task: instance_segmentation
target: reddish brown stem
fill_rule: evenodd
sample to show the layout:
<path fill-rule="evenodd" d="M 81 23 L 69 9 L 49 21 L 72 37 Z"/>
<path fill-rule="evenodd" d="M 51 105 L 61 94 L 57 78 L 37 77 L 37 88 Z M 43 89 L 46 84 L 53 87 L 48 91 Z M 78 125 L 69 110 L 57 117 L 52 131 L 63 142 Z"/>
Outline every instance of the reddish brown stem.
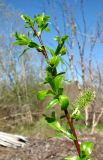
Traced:
<path fill-rule="evenodd" d="M 73 124 L 73 120 L 72 120 L 68 111 L 66 109 L 65 111 L 65 115 L 69 124 L 70 127 L 73 135 L 75 139 L 74 142 L 75 145 L 79 156 L 80 156 L 80 144 L 79 146 L 77 135 Z"/>
<path fill-rule="evenodd" d="M 42 52 L 44 56 L 46 59 L 47 61 L 48 58 L 45 47 L 44 46 L 41 38 L 38 34 L 35 28 L 34 27 L 33 25 L 32 28 L 33 31 L 36 35 L 42 47 Z"/>

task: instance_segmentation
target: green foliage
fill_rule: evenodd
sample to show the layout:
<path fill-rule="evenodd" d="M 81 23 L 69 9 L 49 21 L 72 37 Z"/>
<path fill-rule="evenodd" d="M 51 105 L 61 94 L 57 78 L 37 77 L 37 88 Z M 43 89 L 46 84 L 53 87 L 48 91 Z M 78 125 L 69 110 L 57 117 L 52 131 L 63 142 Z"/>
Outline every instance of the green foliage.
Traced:
<path fill-rule="evenodd" d="M 59 103 L 58 99 L 54 99 L 52 100 L 48 103 L 47 108 L 48 109 L 52 108 L 54 105 L 59 104 Z"/>
<path fill-rule="evenodd" d="M 52 112 L 51 117 L 49 117 L 45 115 L 44 115 L 46 120 L 48 123 L 50 127 L 51 127 L 62 135 L 73 140 L 75 139 L 74 136 L 63 128 L 58 121 L 55 116 L 55 112 Z"/>
<path fill-rule="evenodd" d="M 14 44 L 17 45 L 24 45 L 22 46 L 26 45 L 30 45 L 28 44 L 32 41 L 27 37 L 25 36 L 27 35 L 22 34 L 18 34 L 17 32 L 15 33 L 16 41 Z"/>
<path fill-rule="evenodd" d="M 47 28 L 49 23 L 48 22 L 48 21 L 50 17 L 46 15 L 44 15 L 44 12 L 42 15 L 38 14 L 37 16 L 34 16 L 34 23 L 35 21 L 39 29 L 39 32 L 38 32 L 40 36 L 42 32 L 44 29 L 46 32 L 50 32 L 49 28 Z"/>
<path fill-rule="evenodd" d="M 61 135 L 65 136 L 73 140 L 73 141 L 77 140 L 75 135 L 73 131 L 73 127 L 71 127 L 73 124 L 73 119 L 78 120 L 82 117 L 80 112 L 82 108 L 86 107 L 87 104 L 91 102 L 94 97 L 94 93 L 89 89 L 85 90 L 75 101 L 73 105 L 74 107 L 73 111 L 70 116 L 68 111 L 69 105 L 69 98 L 65 95 L 64 95 L 62 82 L 64 81 L 64 77 L 63 76 L 64 72 L 57 73 L 57 68 L 60 63 L 64 63 L 62 59 L 61 60 L 61 56 L 65 55 L 67 50 L 66 49 L 65 44 L 68 39 L 67 35 L 60 37 L 59 36 L 55 37 L 55 41 L 56 40 L 58 44 L 56 48 L 56 50 L 49 48 L 43 44 L 41 37 L 43 31 L 49 31 L 48 25 L 49 23 L 48 21 L 50 17 L 46 15 L 44 13 L 41 15 L 39 14 L 32 19 L 28 16 L 24 16 L 24 15 L 21 16 L 24 21 L 26 24 L 25 28 L 31 28 L 34 41 L 30 39 L 29 33 L 28 36 L 27 36 L 23 34 L 19 34 L 16 32 L 15 34 L 16 40 L 15 44 L 17 45 L 26 46 L 25 50 L 24 50 L 23 54 L 29 49 L 34 47 L 37 51 L 42 53 L 47 63 L 46 71 L 46 75 L 45 79 L 44 84 L 48 84 L 52 88 L 49 90 L 42 90 L 37 93 L 37 98 L 40 100 L 44 100 L 46 96 L 51 96 L 52 98 L 48 104 L 46 108 L 49 109 L 53 108 L 56 104 L 60 105 L 61 109 L 61 111 L 64 111 L 66 117 L 69 123 L 70 127 L 69 131 L 68 131 L 63 128 L 55 115 L 55 112 L 52 112 L 50 118 L 48 115 L 44 115 L 45 119 L 49 125 Z M 70 156 L 64 159 L 65 160 L 89 160 L 90 156 L 93 146 L 91 142 L 83 142 L 80 146 L 80 151 L 79 156 Z M 39 39 L 39 43 L 38 45 L 35 41 L 35 37 Z M 48 58 L 47 51 L 51 54 L 50 58 Z"/>
<path fill-rule="evenodd" d="M 69 101 L 67 96 L 63 95 L 60 95 L 59 97 L 59 101 L 61 106 L 61 110 L 66 110 L 67 109 L 69 105 Z"/>
<path fill-rule="evenodd" d="M 52 67 L 57 67 L 60 61 L 59 57 L 57 56 L 53 56 L 49 61 L 49 62 L 50 67 L 54 68 Z"/>
<path fill-rule="evenodd" d="M 66 54 L 66 48 L 64 46 L 65 41 L 69 40 L 68 39 L 68 36 L 66 35 L 61 37 L 56 36 L 58 37 L 55 37 L 55 39 L 58 43 L 58 45 L 55 52 L 55 55 L 61 55 L 61 56 L 65 54 Z"/>
<path fill-rule="evenodd" d="M 77 108 L 75 108 L 75 109 L 72 113 L 71 115 L 72 119 L 78 120 L 81 119 L 81 114 L 79 109 Z"/>
<path fill-rule="evenodd" d="M 65 160 L 80 160 L 80 158 L 76 156 L 69 156 L 65 158 L 63 159 Z"/>
<path fill-rule="evenodd" d="M 88 141 L 81 143 L 80 148 L 80 157 L 76 156 L 69 156 L 63 159 L 66 160 L 91 160 L 90 156 L 93 148 L 93 143 Z"/>
<path fill-rule="evenodd" d="M 46 96 L 50 96 L 54 94 L 53 93 L 51 90 L 42 90 L 37 93 L 37 98 L 40 100 L 44 100 Z"/>
<path fill-rule="evenodd" d="M 21 15 L 21 17 L 27 25 L 25 25 L 25 28 L 29 28 L 33 27 L 34 23 L 34 22 L 30 17 L 25 15 Z"/>
<path fill-rule="evenodd" d="M 93 143 L 88 141 L 84 142 L 83 142 L 80 147 L 80 155 L 81 159 L 85 160 L 90 158 L 91 153 L 93 148 Z"/>

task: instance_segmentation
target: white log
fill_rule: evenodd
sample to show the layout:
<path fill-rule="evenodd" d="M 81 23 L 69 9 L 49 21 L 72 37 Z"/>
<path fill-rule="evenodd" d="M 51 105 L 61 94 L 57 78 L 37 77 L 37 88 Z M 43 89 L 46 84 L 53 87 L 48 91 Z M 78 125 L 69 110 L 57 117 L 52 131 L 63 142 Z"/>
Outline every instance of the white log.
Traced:
<path fill-rule="evenodd" d="M 16 135 L 3 132 L 0 132 L 0 145 L 6 147 L 18 148 L 19 147 L 24 147 L 27 142 L 27 138 L 19 135 Z"/>

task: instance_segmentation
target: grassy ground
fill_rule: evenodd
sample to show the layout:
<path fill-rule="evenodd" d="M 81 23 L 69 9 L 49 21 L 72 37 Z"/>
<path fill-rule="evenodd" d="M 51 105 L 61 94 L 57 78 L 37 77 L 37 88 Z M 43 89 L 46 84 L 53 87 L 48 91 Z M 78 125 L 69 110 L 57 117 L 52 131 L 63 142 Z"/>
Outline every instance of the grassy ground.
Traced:
<path fill-rule="evenodd" d="M 54 137 L 58 134 L 50 128 L 43 117 L 38 120 L 40 121 L 37 121 L 37 122 L 30 125 L 21 125 L 17 126 L 14 132 L 25 136 L 35 136 L 43 138 L 45 138 Z M 91 132 L 91 128 L 87 128 L 84 124 L 75 124 L 75 128 L 77 131 L 78 132 L 82 132 L 80 133 L 86 132 L 90 133 Z M 96 132 L 101 133 L 103 134 L 103 125 L 101 124 L 99 124 L 96 128 L 95 130 Z"/>

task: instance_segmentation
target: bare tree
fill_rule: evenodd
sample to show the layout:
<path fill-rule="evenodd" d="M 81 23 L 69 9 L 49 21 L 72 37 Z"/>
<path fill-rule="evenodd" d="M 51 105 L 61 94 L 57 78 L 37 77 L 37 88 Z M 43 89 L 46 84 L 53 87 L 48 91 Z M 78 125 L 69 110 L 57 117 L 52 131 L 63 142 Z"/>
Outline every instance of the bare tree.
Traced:
<path fill-rule="evenodd" d="M 54 17 L 54 22 L 55 24 L 53 26 L 58 35 L 61 36 L 60 34 L 63 30 L 62 28 L 64 28 L 64 33 L 69 35 L 69 39 L 66 48 L 67 46 L 68 58 L 68 62 L 67 62 L 70 72 L 72 81 L 75 81 L 79 76 L 78 81 L 82 84 L 82 88 L 84 88 L 90 86 L 91 88 L 95 89 L 94 84 L 95 79 L 94 76 L 96 74 L 94 69 L 95 67 L 95 65 L 93 63 L 95 59 L 94 60 L 95 47 L 99 44 L 103 42 L 103 30 L 101 26 L 103 26 L 103 22 L 99 16 L 97 22 L 96 20 L 96 25 L 93 30 L 93 32 L 89 31 L 89 30 L 87 27 L 87 23 L 85 13 L 86 15 L 85 11 L 84 0 L 79 0 L 78 3 L 79 8 L 80 6 L 80 10 L 81 16 L 82 26 L 80 26 L 75 12 L 76 8 L 75 2 L 74 5 L 70 4 L 67 0 L 63 0 L 61 1 L 56 2 L 54 1 L 49 1 L 49 5 L 53 5 L 52 9 L 55 16 Z M 89 107 L 85 108 L 85 122 L 87 126 L 89 125 L 88 120 L 89 122 Z M 59 8 L 61 15 L 61 17 L 57 17 L 58 15 L 56 11 Z M 93 105 L 92 103 L 92 108 L 95 108 L 96 104 L 95 99 Z M 60 24 L 62 18 L 62 26 L 61 28 Z M 89 80 L 89 86 L 88 84 L 88 78 Z M 101 113 L 100 116 L 98 117 L 101 117 Z M 58 6 L 56 5 L 57 3 L 58 5 Z M 95 113 L 95 111 L 92 112 Z M 99 82 L 99 77 L 98 80 Z M 59 21 L 60 18 L 60 22 Z M 77 59 L 76 57 L 77 55 Z"/>

